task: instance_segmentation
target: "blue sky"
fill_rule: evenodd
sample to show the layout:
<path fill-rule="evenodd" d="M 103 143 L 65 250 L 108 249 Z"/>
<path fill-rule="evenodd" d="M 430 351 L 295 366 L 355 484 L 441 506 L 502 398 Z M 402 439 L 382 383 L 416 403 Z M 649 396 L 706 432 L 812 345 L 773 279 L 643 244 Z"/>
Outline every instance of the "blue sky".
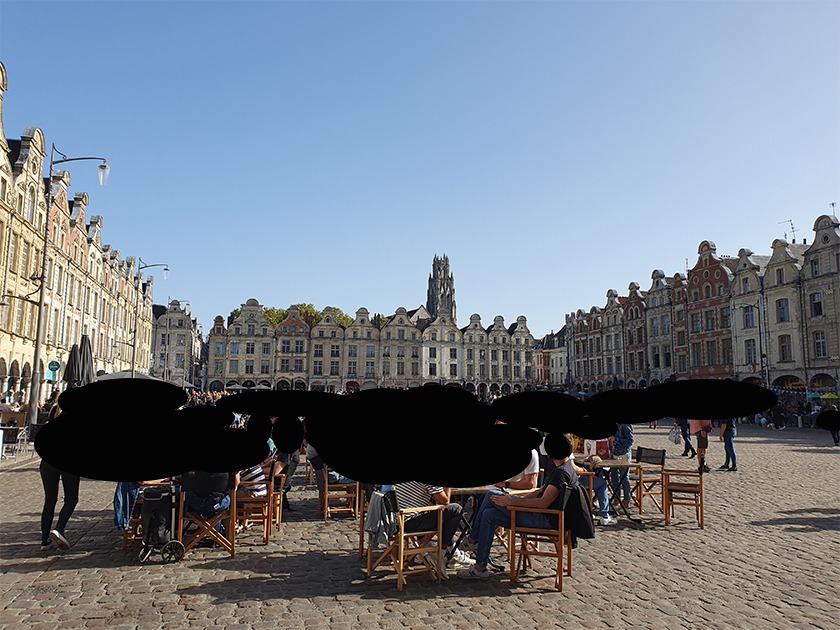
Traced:
<path fill-rule="evenodd" d="M 840 196 L 840 2 L 827 2 L 170 2 L 4 2 L 0 6 L 0 55 L 10 79 L 3 106 L 6 136 L 15 137 L 35 125 L 68 156 L 103 155 L 112 166 L 109 186 L 98 188 L 94 165 L 71 164 L 72 188 L 90 193 L 90 213 L 104 216 L 103 239 L 127 255 L 172 266 L 168 281 L 156 273 L 155 301 L 187 300 L 206 331 L 217 313 L 225 316 L 251 296 L 276 308 L 302 302 L 387 313 L 424 303 L 433 255 L 447 253 L 453 268 L 460 326 L 476 311 L 487 326 L 498 313 L 510 323 L 523 314 L 536 337 L 562 326 L 567 313 L 605 304 L 608 288 L 625 295 L 630 281 L 648 289 L 654 268 L 672 275 L 694 264 L 700 241 L 713 240 L 720 254 L 735 255 L 741 247 L 769 254 L 772 241 L 785 235 L 811 239 L 813 223 Z"/>

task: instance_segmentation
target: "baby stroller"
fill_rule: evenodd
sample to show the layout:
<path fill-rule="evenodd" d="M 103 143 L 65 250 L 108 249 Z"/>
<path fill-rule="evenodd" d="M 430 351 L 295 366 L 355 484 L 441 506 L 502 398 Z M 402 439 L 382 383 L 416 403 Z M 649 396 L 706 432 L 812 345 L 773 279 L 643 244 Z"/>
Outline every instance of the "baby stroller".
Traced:
<path fill-rule="evenodd" d="M 141 511 L 141 524 L 143 535 L 141 550 L 138 559 L 142 563 L 149 559 L 153 551 L 159 553 L 164 563 L 180 561 L 183 557 L 185 552 L 185 546 L 179 541 L 174 539 L 172 534 L 177 515 L 177 504 L 174 483 L 170 482 L 169 487 L 157 486 L 148 486 L 143 489 L 143 503 Z"/>

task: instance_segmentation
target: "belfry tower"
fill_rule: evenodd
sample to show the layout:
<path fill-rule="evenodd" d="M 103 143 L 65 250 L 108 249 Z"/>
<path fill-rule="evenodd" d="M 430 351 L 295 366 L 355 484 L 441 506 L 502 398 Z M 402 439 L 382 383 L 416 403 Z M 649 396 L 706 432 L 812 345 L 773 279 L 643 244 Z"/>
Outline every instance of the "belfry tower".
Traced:
<path fill-rule="evenodd" d="M 456 308 L 454 284 L 454 275 L 450 273 L 449 260 L 445 254 L 441 259 L 436 255 L 434 259 L 432 272 L 429 276 L 426 309 L 432 317 L 444 316 L 449 318 L 452 323 L 456 323 Z"/>

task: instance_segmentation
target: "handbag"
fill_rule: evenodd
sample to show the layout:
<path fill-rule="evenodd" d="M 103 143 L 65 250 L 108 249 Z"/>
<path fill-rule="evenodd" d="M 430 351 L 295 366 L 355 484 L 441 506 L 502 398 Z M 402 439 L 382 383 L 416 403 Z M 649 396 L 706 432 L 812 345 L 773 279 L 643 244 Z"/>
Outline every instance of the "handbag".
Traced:
<path fill-rule="evenodd" d="M 681 444 L 682 440 L 682 432 L 678 426 L 673 426 L 668 435 L 668 439 L 676 445 Z"/>

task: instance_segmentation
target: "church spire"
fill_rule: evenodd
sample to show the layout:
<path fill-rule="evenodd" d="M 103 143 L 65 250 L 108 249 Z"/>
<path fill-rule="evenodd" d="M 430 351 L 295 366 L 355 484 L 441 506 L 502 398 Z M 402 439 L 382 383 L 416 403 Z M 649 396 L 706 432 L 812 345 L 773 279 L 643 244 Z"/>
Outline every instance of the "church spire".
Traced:
<path fill-rule="evenodd" d="M 432 272 L 429 279 L 426 308 L 432 317 L 447 316 L 454 325 L 456 321 L 456 303 L 454 297 L 454 274 L 450 273 L 448 256 L 445 255 L 441 258 L 435 255 L 433 262 Z"/>

